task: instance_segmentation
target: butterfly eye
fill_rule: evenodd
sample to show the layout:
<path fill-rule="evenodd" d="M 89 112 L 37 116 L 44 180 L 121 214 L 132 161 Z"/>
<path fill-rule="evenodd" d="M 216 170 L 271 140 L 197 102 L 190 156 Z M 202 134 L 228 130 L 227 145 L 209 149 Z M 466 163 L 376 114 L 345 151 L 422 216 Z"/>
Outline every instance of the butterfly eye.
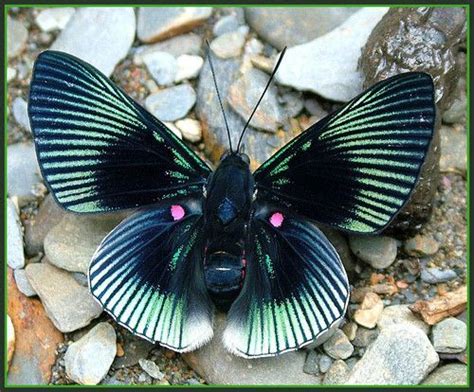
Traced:
<path fill-rule="evenodd" d="M 240 156 L 245 163 L 250 164 L 250 159 L 248 155 L 244 153 L 241 153 Z"/>

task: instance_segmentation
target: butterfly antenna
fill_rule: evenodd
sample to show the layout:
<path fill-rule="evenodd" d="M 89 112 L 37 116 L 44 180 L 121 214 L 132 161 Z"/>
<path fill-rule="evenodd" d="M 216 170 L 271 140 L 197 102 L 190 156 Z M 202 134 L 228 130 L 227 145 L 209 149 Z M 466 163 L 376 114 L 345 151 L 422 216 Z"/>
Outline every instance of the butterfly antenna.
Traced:
<path fill-rule="evenodd" d="M 211 49 L 208 40 L 206 40 L 206 43 L 208 47 L 208 57 L 210 65 L 212 75 L 216 90 L 219 102 L 223 116 L 227 132 L 228 139 L 229 143 L 230 152 L 232 153 L 233 152 L 232 143 L 231 139 L 230 132 L 226 116 L 221 97 L 218 87 L 214 69 L 213 64 L 211 57 Z"/>
<path fill-rule="evenodd" d="M 271 82 L 279 67 L 286 51 L 287 47 L 285 47 L 281 53 L 276 65 L 273 71 L 261 96 L 254 108 L 248 120 L 243 129 L 239 139 L 237 147 L 237 151 L 239 151 L 243 137 L 250 122 L 252 118 L 264 96 L 271 83 Z"/>

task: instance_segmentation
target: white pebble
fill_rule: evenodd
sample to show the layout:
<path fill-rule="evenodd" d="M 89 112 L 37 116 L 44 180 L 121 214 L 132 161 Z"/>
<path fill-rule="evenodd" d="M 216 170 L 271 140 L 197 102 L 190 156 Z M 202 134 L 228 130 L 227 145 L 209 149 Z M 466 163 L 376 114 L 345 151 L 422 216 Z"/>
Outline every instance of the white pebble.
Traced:
<path fill-rule="evenodd" d="M 164 122 L 164 125 L 170 129 L 179 139 L 183 139 L 181 131 L 171 122 Z"/>
<path fill-rule="evenodd" d="M 7 82 L 9 82 L 15 78 L 16 77 L 17 73 L 16 69 L 9 67 L 7 67 Z"/>
<path fill-rule="evenodd" d="M 63 8 L 53 8 L 44 10 L 39 13 L 35 20 L 36 23 L 43 32 L 48 32 L 56 30 L 62 30 L 67 24 L 74 13 L 75 9 L 71 7 L 67 7 Z"/>
<path fill-rule="evenodd" d="M 197 142 L 201 140 L 202 134 L 202 130 L 200 122 L 196 120 L 187 118 L 187 119 L 180 120 L 175 123 L 177 127 L 178 127 L 182 134 L 184 139 L 189 141 L 193 143 Z"/>
<path fill-rule="evenodd" d="M 201 56 L 189 55 L 185 54 L 180 56 L 176 59 L 177 65 L 177 69 L 174 81 L 177 83 L 178 82 L 188 79 L 192 79 L 198 76 L 201 69 L 203 65 L 203 60 Z"/>

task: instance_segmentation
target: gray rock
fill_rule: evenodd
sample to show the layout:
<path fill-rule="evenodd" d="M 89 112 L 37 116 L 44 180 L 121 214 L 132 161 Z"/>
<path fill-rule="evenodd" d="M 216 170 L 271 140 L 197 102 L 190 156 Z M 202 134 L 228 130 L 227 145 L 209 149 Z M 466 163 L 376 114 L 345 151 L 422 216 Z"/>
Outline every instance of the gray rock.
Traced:
<path fill-rule="evenodd" d="M 467 366 L 463 364 L 455 363 L 450 363 L 434 370 L 421 384 L 424 385 L 466 385 L 468 380 L 467 375 Z"/>
<path fill-rule="evenodd" d="M 187 84 L 183 84 L 177 86 L 171 87 L 150 95 L 146 98 L 145 103 L 146 108 L 159 119 L 163 121 L 175 121 L 184 117 L 185 117 L 194 105 L 196 101 L 196 94 L 193 88 Z"/>
<path fill-rule="evenodd" d="M 49 231 L 60 222 L 66 212 L 55 200 L 52 194 L 48 194 L 40 205 L 38 212 L 33 218 L 25 221 L 25 251 L 28 256 L 33 256 L 43 251 L 43 246 L 44 240 Z"/>
<path fill-rule="evenodd" d="M 204 61 L 202 57 L 198 56 L 184 54 L 179 56 L 176 60 L 176 64 L 177 68 L 174 81 L 176 83 L 180 82 L 184 80 L 193 79 L 197 77 L 199 73 L 202 68 Z"/>
<path fill-rule="evenodd" d="M 65 28 L 60 34 L 53 44 L 51 49 L 67 52 L 84 60 L 96 67 L 107 76 L 111 75 L 115 67 L 127 54 L 134 40 L 136 23 L 135 18 L 135 14 L 133 8 L 118 7 L 114 8 L 97 7 L 95 8 L 79 8 L 73 15 Z"/>
<path fill-rule="evenodd" d="M 286 46 L 290 47 L 296 45 L 302 44 L 314 39 L 327 33 L 338 26 L 354 13 L 360 8 L 344 8 L 340 7 L 322 8 L 266 8 L 246 8 L 245 13 L 246 19 L 249 24 L 257 33 L 261 37 L 272 45 L 281 50 Z"/>
<path fill-rule="evenodd" d="M 137 364 L 141 358 L 146 358 L 148 354 L 155 345 L 150 342 L 135 336 L 130 333 L 125 333 L 123 339 L 123 345 L 124 355 L 121 357 L 116 357 L 114 361 L 112 366 L 116 369 L 128 367 L 132 366 Z"/>
<path fill-rule="evenodd" d="M 346 323 L 342 328 L 343 332 L 345 333 L 349 340 L 350 341 L 354 340 L 355 339 L 358 327 L 357 323 L 353 322 L 348 322 L 350 323 Z"/>
<path fill-rule="evenodd" d="M 467 341 L 467 328 L 464 322 L 453 317 L 448 317 L 432 327 L 432 340 L 435 350 L 439 353 L 458 353 L 463 351 L 466 349 Z"/>
<path fill-rule="evenodd" d="M 421 270 L 421 280 L 426 283 L 433 284 L 445 282 L 458 278 L 456 272 L 450 269 L 444 270 L 437 268 L 426 268 Z"/>
<path fill-rule="evenodd" d="M 431 327 L 419 318 L 415 316 L 411 310 L 409 309 L 409 305 L 403 305 L 392 305 L 385 308 L 384 309 L 378 322 L 377 325 L 380 330 L 382 330 L 390 326 L 395 325 L 408 324 L 420 328 L 426 335 Z"/>
<path fill-rule="evenodd" d="M 337 385 L 344 384 L 348 377 L 350 372 L 348 365 L 344 361 L 339 359 L 335 361 L 326 373 L 323 382 L 323 384 L 333 385 Z"/>
<path fill-rule="evenodd" d="M 278 96 L 278 103 L 283 106 L 283 109 L 285 113 L 286 117 L 296 117 L 300 113 L 304 106 L 304 102 L 301 93 L 296 91 L 288 91 Z"/>
<path fill-rule="evenodd" d="M 417 235 L 405 241 L 404 245 L 404 249 L 406 253 L 412 256 L 417 256 L 419 257 L 433 255 L 437 252 L 439 248 L 439 244 L 432 236 L 428 235 Z"/>
<path fill-rule="evenodd" d="M 387 385 L 391 384 L 400 385 L 415 385 L 421 382 L 438 364 L 439 358 L 426 335 L 419 328 L 407 325 L 394 325 L 384 329 L 376 340 L 367 350 L 361 359 L 354 367 L 348 379 L 345 384 L 360 384 L 371 385 L 378 384 Z"/>
<path fill-rule="evenodd" d="M 319 373 L 319 357 L 318 353 L 314 350 L 309 350 L 306 357 L 305 363 L 303 368 L 303 372 L 307 374 L 318 375 Z"/>
<path fill-rule="evenodd" d="M 13 102 L 12 107 L 12 111 L 15 119 L 18 124 L 23 128 L 27 130 L 31 130 L 30 125 L 28 114 L 27 105 L 26 101 L 22 98 L 21 97 L 17 97 Z"/>
<path fill-rule="evenodd" d="M 389 8 L 384 7 L 374 8 L 363 8 L 349 17 L 343 24 L 330 32 L 308 43 L 292 47 L 287 50 L 286 55 L 276 75 L 276 80 L 281 84 L 287 85 L 299 90 L 312 91 L 325 98 L 337 101 L 347 101 L 359 94 L 362 90 L 362 74 L 356 69 L 361 49 L 366 42 L 372 30 Z"/>
<path fill-rule="evenodd" d="M 34 145 L 31 143 L 19 143 L 17 144 L 9 145 L 7 153 L 8 157 L 7 175 L 8 181 L 8 194 L 10 197 L 17 196 L 20 208 L 28 202 L 36 199 L 34 192 L 34 186 L 41 181 L 40 171 L 36 156 Z"/>
<path fill-rule="evenodd" d="M 192 33 L 181 35 L 152 45 L 142 45 L 134 50 L 134 57 L 133 59 L 135 64 L 140 65 L 143 63 L 143 56 L 149 53 L 158 51 L 161 52 L 166 52 L 176 57 L 180 56 L 184 54 L 191 55 L 199 55 L 201 51 L 202 41 L 201 37 L 199 35 Z"/>
<path fill-rule="evenodd" d="M 197 93 L 198 97 L 196 108 L 196 112 L 201 121 L 203 128 L 203 139 L 207 156 L 214 162 L 218 162 L 223 152 L 228 149 L 228 142 L 226 130 L 211 74 L 208 60 L 207 58 L 199 77 Z M 244 151 L 252 158 L 251 167 L 253 171 L 283 145 L 298 134 L 292 131 L 270 134 L 255 130 L 253 127 L 249 127 L 243 140 Z M 229 87 L 232 81 L 240 77 L 239 68 L 241 64 L 238 59 L 223 60 L 214 56 L 213 61 L 216 73 L 216 78 L 222 97 L 228 96 Z M 241 132 L 246 122 L 231 108 L 226 99 L 223 103 L 231 133 L 232 142 L 235 147 Z"/>
<path fill-rule="evenodd" d="M 8 16 L 7 17 L 7 54 L 8 58 L 12 58 L 18 56 L 25 48 L 28 36 L 28 32 L 24 25 L 19 21 Z"/>
<path fill-rule="evenodd" d="M 28 297 L 37 295 L 36 291 L 33 288 L 29 282 L 24 269 L 15 269 L 14 272 L 14 276 L 16 284 L 20 292 L 21 292 Z"/>
<path fill-rule="evenodd" d="M 465 77 L 460 77 L 457 83 L 456 93 L 452 103 L 444 112 L 442 116 L 443 122 L 449 124 L 460 123 L 464 123 L 466 119 L 466 109 L 467 105 L 466 90 L 466 81 Z"/>
<path fill-rule="evenodd" d="M 228 101 L 233 109 L 246 121 L 250 116 L 256 103 L 260 97 L 265 86 L 268 80 L 268 76 L 262 71 L 252 68 L 234 83 L 230 86 L 229 92 Z M 284 116 L 277 100 L 277 88 L 271 85 L 261 102 L 250 123 L 252 127 L 270 132 L 276 132 L 279 125 L 281 125 Z"/>
<path fill-rule="evenodd" d="M 329 369 L 331 366 L 333 362 L 333 359 L 327 355 L 326 354 L 322 354 L 320 357 L 319 362 L 319 369 L 321 373 L 326 373 Z"/>
<path fill-rule="evenodd" d="M 70 332 L 88 325 L 92 320 L 100 315 L 102 311 L 101 306 L 97 303 L 89 292 L 88 289 L 78 284 L 76 281 L 68 272 L 61 270 L 46 262 L 27 265 L 26 270 L 27 277 L 31 285 L 40 298 L 46 311 L 56 328 L 63 332 Z"/>
<path fill-rule="evenodd" d="M 245 43 L 246 33 L 242 32 L 244 31 L 237 30 L 219 36 L 212 41 L 210 45 L 211 49 L 215 55 L 223 59 L 227 59 L 239 56 L 242 52 L 243 47 Z"/>
<path fill-rule="evenodd" d="M 176 74 L 177 70 L 177 62 L 174 56 L 166 52 L 154 51 L 143 55 L 142 57 L 143 61 L 153 78 L 159 85 L 163 86 L 167 86 L 172 85 L 175 79 Z"/>
<path fill-rule="evenodd" d="M 164 375 L 160 370 L 157 364 L 154 362 L 150 360 L 144 359 L 143 358 L 139 360 L 139 364 L 142 369 L 150 376 L 155 379 L 161 380 L 164 376 Z"/>
<path fill-rule="evenodd" d="M 373 268 L 382 269 L 389 267 L 395 260 L 397 255 L 397 241 L 391 237 L 381 236 L 372 237 L 366 236 L 350 236 L 349 239 L 350 248 L 355 255 L 363 261 L 372 266 Z"/>
<path fill-rule="evenodd" d="M 70 345 L 64 357 L 66 373 L 70 379 L 80 384 L 87 385 L 96 385 L 105 377 L 116 354 L 116 334 L 114 328 L 106 322 L 103 322 L 98 324 L 83 337 Z"/>
<path fill-rule="evenodd" d="M 434 79 L 436 96 L 436 101 L 442 113 L 452 100 L 452 94 L 455 89 L 458 75 L 456 67 L 455 54 L 462 36 L 461 32 L 465 23 L 465 11 L 461 8 L 422 7 L 418 8 L 391 8 L 390 10 L 375 28 L 369 38 L 360 58 L 360 66 L 365 76 L 364 86 L 368 87 L 376 82 L 397 74 L 409 71 L 421 71 L 429 73 Z"/>
<path fill-rule="evenodd" d="M 374 342 L 377 338 L 380 332 L 380 330 L 376 328 L 377 329 L 370 329 L 363 327 L 359 326 L 356 332 L 355 337 L 352 341 L 352 343 L 355 347 L 359 347 L 364 348 L 368 346 Z"/>
<path fill-rule="evenodd" d="M 354 348 L 346 335 L 342 330 L 338 329 L 323 345 L 325 352 L 330 356 L 335 359 L 345 359 L 351 356 L 354 350 Z"/>
<path fill-rule="evenodd" d="M 261 384 L 318 384 L 320 380 L 316 376 L 307 374 L 302 371 L 305 361 L 306 355 L 304 351 L 289 352 L 275 357 L 252 359 L 246 359 L 230 354 L 222 344 L 222 333 L 225 326 L 225 315 L 218 313 L 214 321 L 214 336 L 210 343 L 195 351 L 183 355 L 186 362 L 210 384 L 250 384 L 254 385 Z"/>
<path fill-rule="evenodd" d="M 158 41 L 188 32 L 206 21 L 212 14 L 212 7 L 179 7 L 161 8 L 163 7 L 153 8 L 146 7 L 138 9 L 137 35 L 140 41 L 150 43 Z"/>
<path fill-rule="evenodd" d="M 66 214 L 61 220 L 47 235 L 44 241 L 44 251 L 51 264 L 68 271 L 79 272 L 87 274 L 88 266 L 93 255 L 102 240 L 125 216 L 121 213 L 115 213 L 106 216 L 96 215 L 88 215 Z"/>
<path fill-rule="evenodd" d="M 23 248 L 23 232 L 20 220 L 16 206 L 9 198 L 7 201 L 7 251 L 8 249 L 7 258 L 7 263 L 10 268 L 15 269 L 23 268 L 25 264 L 25 260 Z"/>
<path fill-rule="evenodd" d="M 465 175 L 466 171 L 467 163 L 466 147 L 467 143 L 467 136 L 465 132 L 458 131 L 451 127 L 442 126 L 440 130 L 441 151 L 440 164 L 440 168 L 441 172 L 456 172 Z"/>
<path fill-rule="evenodd" d="M 219 19 L 216 23 L 213 28 L 213 32 L 214 36 L 218 36 L 222 35 L 226 33 L 232 32 L 238 29 L 240 23 L 236 15 L 231 14 L 223 17 Z"/>
<path fill-rule="evenodd" d="M 43 32 L 50 32 L 56 30 L 60 30 L 64 29 L 72 16 L 75 12 L 75 9 L 71 7 L 64 7 L 62 8 L 51 8 L 42 10 L 35 18 L 35 22 L 38 26 Z"/>
<path fill-rule="evenodd" d="M 78 283 L 82 286 L 84 287 L 88 287 L 88 279 L 87 275 L 84 274 L 79 272 L 73 272 L 72 275 L 73 277 L 76 281 Z"/>

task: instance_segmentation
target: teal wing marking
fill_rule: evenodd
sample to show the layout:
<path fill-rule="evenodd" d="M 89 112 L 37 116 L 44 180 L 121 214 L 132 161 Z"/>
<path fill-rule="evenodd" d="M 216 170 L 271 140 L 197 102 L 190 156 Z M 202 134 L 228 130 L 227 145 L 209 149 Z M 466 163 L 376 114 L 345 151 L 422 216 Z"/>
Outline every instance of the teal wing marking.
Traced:
<path fill-rule="evenodd" d="M 223 337 L 224 344 L 228 350 L 237 355 L 250 358 L 272 356 L 303 347 L 313 342 L 339 323 L 344 316 L 348 304 L 349 294 L 349 286 L 346 274 L 338 254 L 330 243 L 314 224 L 286 213 L 280 227 L 273 227 L 268 220 L 274 210 L 270 207 L 257 208 L 257 214 L 251 224 L 248 246 L 246 250 L 247 270 L 245 281 L 241 292 L 228 313 L 227 324 Z"/>
<path fill-rule="evenodd" d="M 433 135 L 435 118 L 434 89 L 431 77 L 423 73 L 406 73 L 382 81 L 352 100 L 339 110 L 311 127 L 281 149 L 255 172 L 257 190 L 257 200 L 277 203 L 316 221 L 347 231 L 361 233 L 376 233 L 384 229 L 396 215 L 407 201 L 416 183 Z"/>
<path fill-rule="evenodd" d="M 179 352 L 191 351 L 209 341 L 213 333 L 212 329 L 213 307 L 204 283 L 202 259 L 202 216 L 199 208 L 190 203 L 181 205 L 185 211 L 185 218 L 175 221 L 171 212 L 171 204 L 162 203 L 155 208 L 139 212 L 124 221 L 105 238 L 93 257 L 89 269 L 89 283 L 92 294 L 116 321 L 138 335 L 150 341 L 155 342 Z"/>
<path fill-rule="evenodd" d="M 129 97 L 98 70 L 78 58 L 62 52 L 46 51 L 38 56 L 34 68 L 30 91 L 28 110 L 38 157 L 44 179 L 58 202 L 67 209 L 76 212 L 101 212 L 147 205 L 164 199 L 200 194 L 210 171 L 209 167 L 188 147 L 157 119 Z"/>

